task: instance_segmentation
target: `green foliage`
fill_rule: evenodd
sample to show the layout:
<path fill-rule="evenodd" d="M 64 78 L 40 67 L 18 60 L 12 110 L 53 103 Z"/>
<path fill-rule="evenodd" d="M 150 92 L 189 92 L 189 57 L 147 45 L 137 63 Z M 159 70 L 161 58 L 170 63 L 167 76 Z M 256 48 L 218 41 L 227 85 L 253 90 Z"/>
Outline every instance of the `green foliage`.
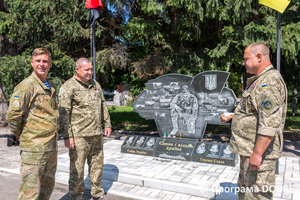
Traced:
<path fill-rule="evenodd" d="M 5 86 L 6 86 L 6 91 L 9 95 L 9 98 L 12 93 L 14 89 L 15 86 L 21 82 L 21 81 L 32 73 L 32 68 L 30 62 L 31 58 L 28 54 L 27 56 L 25 53 L 23 55 L 13 56 L 15 57 L 9 56 L 1 57 L 0 62 L 0 85 Z"/>
<path fill-rule="evenodd" d="M 137 94 L 144 87 L 141 83 L 166 73 L 178 73 L 192 76 L 206 70 L 220 70 L 229 71 L 231 75 L 228 81 L 229 86 L 233 88 L 238 97 L 243 87 L 241 81 L 245 82 L 244 73 L 244 66 L 242 66 L 244 48 L 251 43 L 260 42 L 265 42 L 270 49 L 272 62 L 276 68 L 277 30 L 277 20 L 276 11 L 263 5 L 258 4 L 258 1 L 250 0 L 204 0 L 198 1 L 190 0 L 186 1 L 178 0 L 149 0 L 147 1 L 140 1 L 130 2 L 131 6 L 129 21 L 126 25 L 124 39 L 125 43 L 131 46 L 131 58 L 134 78 L 132 84 L 135 84 L 133 94 Z M 299 87 L 299 81 L 296 80 L 299 76 L 299 56 L 300 48 L 299 44 L 300 36 L 299 19 L 300 21 L 300 4 L 299 0 L 292 0 L 290 4 L 282 16 L 281 31 L 282 35 L 281 44 L 281 71 L 289 89 Z M 157 62 L 151 60 L 155 55 Z M 135 81 L 138 78 L 141 82 Z"/>
<path fill-rule="evenodd" d="M 7 90 L 10 94 L 15 86 L 19 82 L 28 75 L 27 71 L 31 69 L 30 64 L 30 55 L 33 50 L 38 47 L 45 47 L 51 52 L 53 63 L 48 76 L 50 80 L 54 81 L 58 87 L 74 75 L 75 61 L 81 57 L 90 57 L 90 37 L 89 16 L 89 9 L 85 9 L 85 0 L 46 0 L 42 1 L 36 0 L 27 1 L 13 0 L 4 0 L 8 5 L 8 12 L 0 12 L 0 33 L 4 35 L 6 40 L 10 40 L 15 45 L 17 50 L 1 59 L 1 77 L 0 84 L 7 86 Z M 118 6 L 113 15 L 107 8 L 107 1 L 103 1 L 105 6 L 102 11 L 101 16 L 96 22 L 96 34 L 97 58 L 102 60 L 97 65 L 97 80 L 102 83 L 103 88 L 112 88 L 117 84 L 122 83 L 123 79 L 115 79 L 111 81 L 112 77 L 119 76 L 119 72 L 114 69 L 124 69 L 127 63 L 126 58 L 126 49 L 122 48 L 114 48 L 113 44 L 119 45 L 116 39 L 121 33 L 119 25 L 123 22 L 122 14 L 122 8 Z M 14 69 L 19 66 L 23 68 L 16 70 Z M 104 52 L 108 52 L 100 56 Z"/>
<path fill-rule="evenodd" d="M 231 73 L 227 84 L 239 97 L 242 87 L 242 81 L 244 81 L 243 52 L 246 46 L 255 42 L 265 42 L 271 50 L 272 63 L 276 65 L 277 33 L 277 22 L 276 11 L 261 4 L 256 0 L 138 0 L 115 1 L 109 0 L 103 0 L 104 7 L 100 18 L 96 23 L 96 59 L 97 79 L 103 88 L 112 91 L 119 84 L 129 83 L 133 90 L 129 93 L 135 97 L 145 88 L 144 83 L 151 79 L 167 73 L 178 73 L 193 76 L 207 70 L 223 70 Z M 52 52 L 53 65 L 50 71 L 50 79 L 59 85 L 74 74 L 74 63 L 78 57 L 90 57 L 90 31 L 88 23 L 89 10 L 85 8 L 85 0 L 51 0 L 37 1 L 5 0 L 9 8 L 8 13 L 0 11 L 0 33 L 18 45 L 19 52 L 17 58 L 6 56 L 1 60 L 2 65 L 0 69 L 4 71 L 12 63 L 17 62 L 30 68 L 29 63 L 23 64 L 34 48 L 42 46 L 47 48 Z M 298 80 L 300 73 L 299 67 L 300 37 L 300 0 L 291 0 L 290 4 L 282 16 L 281 63 L 281 71 L 289 89 L 298 88 L 300 84 Z M 9 92 L 23 76 L 13 76 L 9 68 L 6 72 L 1 72 L 2 82 L 7 82 Z M 24 61 L 20 61 L 20 55 L 27 57 Z M 7 81 L 10 77 L 14 80 Z"/>
<path fill-rule="evenodd" d="M 0 25 L 1 23 L 0 32 L 5 34 L 8 38 L 17 40 L 24 43 L 26 47 L 30 47 L 33 49 L 41 46 L 45 46 L 51 49 L 61 48 L 62 51 L 68 50 L 69 51 L 75 51 L 81 48 L 76 42 L 83 38 L 86 38 L 88 44 L 89 34 L 88 29 L 86 29 L 88 14 L 88 9 L 84 9 L 85 1 L 67 0 L 40 1 L 38 0 L 25 1 L 15 0 L 5 0 L 9 7 L 9 13 L 1 13 L 0 18 Z M 66 42 L 70 44 L 66 47 Z"/>
<path fill-rule="evenodd" d="M 31 58 L 31 54 L 25 51 L 22 55 L 1 57 L 0 62 L 0 85 L 6 86 L 6 92 L 8 92 L 9 96 L 13 93 L 14 87 L 31 74 L 33 70 L 30 62 Z M 75 67 L 75 63 L 73 59 L 60 52 L 54 51 L 52 58 L 53 62 L 48 75 L 49 79 L 54 82 L 59 90 L 60 86 L 64 83 L 64 81 L 73 76 Z"/>

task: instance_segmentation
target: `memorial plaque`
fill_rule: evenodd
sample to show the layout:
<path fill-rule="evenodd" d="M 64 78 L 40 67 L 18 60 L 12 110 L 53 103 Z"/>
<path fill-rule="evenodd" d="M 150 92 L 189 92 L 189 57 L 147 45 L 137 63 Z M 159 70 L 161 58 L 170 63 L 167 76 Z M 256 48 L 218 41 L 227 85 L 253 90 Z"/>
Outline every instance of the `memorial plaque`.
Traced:
<path fill-rule="evenodd" d="M 178 74 L 167 74 L 149 81 L 145 84 L 147 89 L 140 93 L 133 105 L 133 109 L 142 117 L 146 119 L 154 119 L 159 133 L 160 137 L 135 136 L 128 136 L 121 147 L 121 152 L 153 156 L 157 157 L 187 161 L 203 162 L 208 163 L 235 166 L 237 161 L 236 154 L 229 151 L 229 144 L 225 144 L 205 142 L 199 142 L 203 137 L 207 124 L 227 125 L 230 123 L 221 123 L 220 118 L 220 114 L 231 112 L 235 109 L 236 97 L 233 91 L 225 86 L 230 73 L 222 71 L 206 71 L 198 74 L 194 77 Z M 178 138 L 179 134 L 183 139 Z"/>
<path fill-rule="evenodd" d="M 136 99 L 133 105 L 134 111 L 138 113 L 142 117 L 146 119 L 154 119 L 161 137 L 165 133 L 169 135 L 177 137 L 179 133 L 182 133 L 184 138 L 202 139 L 207 124 L 211 124 L 228 125 L 228 123 L 221 123 L 220 119 L 220 115 L 227 112 L 231 112 L 235 108 L 236 100 L 236 96 L 232 90 L 224 86 L 230 73 L 222 71 L 208 71 L 198 74 L 194 77 L 178 74 L 169 74 L 161 76 L 153 80 L 148 81 L 146 84 L 147 89 L 142 92 Z"/>
<path fill-rule="evenodd" d="M 229 149 L 230 145 L 228 144 L 223 144 L 221 151 L 220 158 L 223 159 L 234 160 L 235 154 L 230 151 Z"/>
<path fill-rule="evenodd" d="M 154 155 L 155 157 L 172 159 L 179 160 L 187 161 L 191 161 L 191 158 L 193 150 L 195 146 L 196 141 L 194 140 L 187 140 L 168 138 L 163 138 L 163 137 L 158 140 L 156 147 L 154 151 Z"/>
<path fill-rule="evenodd" d="M 124 153 L 129 153 L 142 155 L 153 156 L 153 150 L 156 145 L 157 141 L 158 141 L 159 137 L 141 136 L 137 136 L 131 135 L 126 138 L 121 147 L 121 152 Z"/>
<path fill-rule="evenodd" d="M 219 158 L 221 144 L 215 143 L 211 143 L 208 149 L 206 156 L 209 157 L 215 158 Z"/>
<path fill-rule="evenodd" d="M 197 142 L 195 148 L 195 149 L 192 154 L 192 161 L 196 162 L 200 162 L 214 164 L 218 164 L 231 166 L 235 166 L 237 163 L 237 159 L 236 154 L 232 153 L 229 149 L 229 144 L 225 144 L 208 142 Z"/>

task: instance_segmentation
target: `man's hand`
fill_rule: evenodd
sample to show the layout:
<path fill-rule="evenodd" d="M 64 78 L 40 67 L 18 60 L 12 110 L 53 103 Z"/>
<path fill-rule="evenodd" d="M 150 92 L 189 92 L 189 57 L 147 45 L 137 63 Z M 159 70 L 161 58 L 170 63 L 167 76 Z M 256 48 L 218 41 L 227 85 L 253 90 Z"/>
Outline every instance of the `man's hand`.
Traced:
<path fill-rule="evenodd" d="M 269 136 L 258 134 L 258 135 L 254 150 L 251 156 L 250 155 L 249 163 L 249 167 L 253 170 L 259 170 L 262 162 L 262 156 L 267 148 L 268 148 L 269 144 L 270 144 L 274 137 L 273 136 Z"/>
<path fill-rule="evenodd" d="M 111 128 L 105 128 L 104 135 L 105 137 L 109 137 L 111 134 Z"/>
<path fill-rule="evenodd" d="M 66 147 L 70 149 L 74 149 L 75 145 L 74 142 L 74 138 L 70 138 L 68 139 L 64 139 L 65 147 Z"/>
<path fill-rule="evenodd" d="M 249 167 L 253 170 L 259 170 L 260 168 L 260 167 L 262 160 L 262 156 L 257 154 L 254 152 L 253 153 L 250 157 L 249 162 Z"/>
<path fill-rule="evenodd" d="M 225 114 L 222 114 L 220 117 L 222 123 L 224 123 L 232 119 L 233 118 L 233 114 L 229 115 L 230 116 L 225 117 Z"/>
<path fill-rule="evenodd" d="M 14 146 L 19 146 L 20 142 L 20 138 L 17 136 L 15 136 L 16 142 Z"/>

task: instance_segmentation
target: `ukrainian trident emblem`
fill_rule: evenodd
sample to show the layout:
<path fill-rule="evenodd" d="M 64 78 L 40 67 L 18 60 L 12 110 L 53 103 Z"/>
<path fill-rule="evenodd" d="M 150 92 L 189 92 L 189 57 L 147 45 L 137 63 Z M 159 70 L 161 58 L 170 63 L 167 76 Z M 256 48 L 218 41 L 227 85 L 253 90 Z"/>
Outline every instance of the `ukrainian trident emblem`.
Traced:
<path fill-rule="evenodd" d="M 217 85 L 217 75 L 215 74 L 211 74 L 213 75 L 205 75 L 205 88 L 209 90 L 213 90 L 216 89 Z"/>

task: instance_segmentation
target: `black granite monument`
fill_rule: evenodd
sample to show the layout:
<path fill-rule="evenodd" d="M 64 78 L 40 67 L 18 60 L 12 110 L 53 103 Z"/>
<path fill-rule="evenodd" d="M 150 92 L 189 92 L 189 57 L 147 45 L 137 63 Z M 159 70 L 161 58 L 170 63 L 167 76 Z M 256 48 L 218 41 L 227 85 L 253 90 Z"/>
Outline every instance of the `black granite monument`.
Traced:
<path fill-rule="evenodd" d="M 229 151 L 229 144 L 225 144 L 200 142 L 202 140 L 207 124 L 229 125 L 220 122 L 220 115 L 224 113 L 232 112 L 235 107 L 236 101 L 236 97 L 233 91 L 225 86 L 230 73 L 222 71 L 206 71 L 198 74 L 194 77 L 178 74 L 168 74 L 149 81 L 146 84 L 147 89 L 140 93 L 133 105 L 133 109 L 142 117 L 146 119 L 154 119 L 157 126 L 160 137 L 138 136 L 131 135 L 126 138 L 121 148 L 121 152 L 152 156 L 163 158 L 220 164 L 234 166 L 236 165 L 236 155 Z M 183 139 L 180 139 L 182 135 Z"/>

